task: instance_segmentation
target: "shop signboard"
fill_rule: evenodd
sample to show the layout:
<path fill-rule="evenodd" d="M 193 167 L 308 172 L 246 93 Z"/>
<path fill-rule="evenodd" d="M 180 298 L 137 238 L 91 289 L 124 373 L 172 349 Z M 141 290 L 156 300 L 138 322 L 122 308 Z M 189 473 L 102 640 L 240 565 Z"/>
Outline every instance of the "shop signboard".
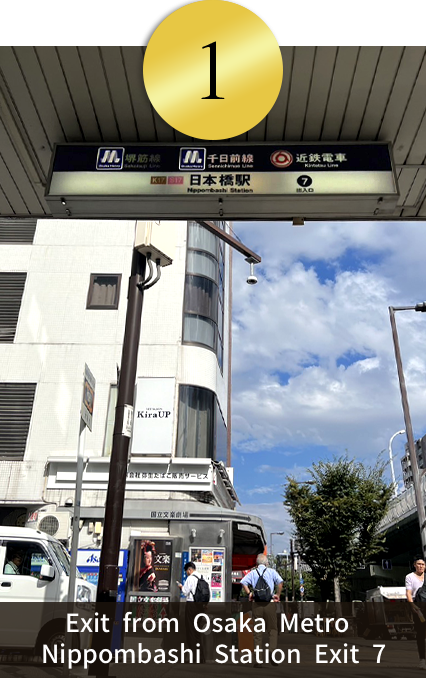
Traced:
<path fill-rule="evenodd" d="M 138 378 L 136 386 L 136 397 L 133 422 L 133 432 L 131 452 L 132 456 L 142 455 L 163 456 L 170 456 L 172 452 L 172 446 L 174 419 L 175 378 Z"/>

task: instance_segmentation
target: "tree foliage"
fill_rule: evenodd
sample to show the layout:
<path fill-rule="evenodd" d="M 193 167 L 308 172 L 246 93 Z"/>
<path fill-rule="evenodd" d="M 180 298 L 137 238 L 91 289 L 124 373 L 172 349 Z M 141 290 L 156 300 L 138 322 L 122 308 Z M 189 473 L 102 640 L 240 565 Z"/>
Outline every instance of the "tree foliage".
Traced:
<path fill-rule="evenodd" d="M 337 578 L 341 581 L 353 573 L 364 562 L 383 549 L 384 535 L 378 533 L 378 525 L 385 515 L 392 495 L 392 485 L 383 480 L 384 465 L 379 462 L 372 468 L 345 456 L 331 461 L 321 461 L 313 466 L 310 472 L 312 480 L 307 483 L 298 483 L 293 477 L 288 477 L 284 495 L 284 504 L 288 509 L 295 526 L 298 549 L 309 566 L 321 590 L 322 599 L 326 600 L 330 593 L 333 580 Z"/>

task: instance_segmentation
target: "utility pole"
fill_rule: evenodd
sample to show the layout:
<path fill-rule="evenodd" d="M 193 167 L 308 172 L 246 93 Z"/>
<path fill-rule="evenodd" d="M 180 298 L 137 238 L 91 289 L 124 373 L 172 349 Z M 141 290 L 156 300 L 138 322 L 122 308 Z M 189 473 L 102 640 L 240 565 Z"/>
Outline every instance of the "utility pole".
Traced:
<path fill-rule="evenodd" d="M 105 508 L 105 513 L 97 595 L 97 603 L 116 602 L 119 570 L 118 565 L 123 516 L 129 445 L 131 437 L 131 427 L 126 428 L 126 422 L 133 412 L 134 398 L 143 301 L 143 291 L 154 284 L 159 278 L 159 267 L 157 259 L 157 279 L 146 285 L 150 277 L 145 281 L 146 257 L 134 248 L 128 295 L 128 300 L 117 401 L 108 487 Z M 242 243 L 209 220 L 197 220 L 198 223 L 255 263 L 260 263 L 261 257 L 249 249 Z"/>
<path fill-rule="evenodd" d="M 137 360 L 140 336 L 143 301 L 143 286 L 147 258 L 134 248 L 128 292 L 128 299 L 117 401 L 108 487 L 106 502 L 97 594 L 97 603 L 116 602 L 118 587 L 119 570 L 118 566 L 123 515 L 130 435 L 126 423 L 128 416 L 132 417 L 137 367 Z"/>
<path fill-rule="evenodd" d="M 129 447 L 131 438 L 133 415 L 134 393 L 137 371 L 137 362 L 140 336 L 143 301 L 143 292 L 157 282 L 161 273 L 160 259 L 156 259 L 157 267 L 157 276 L 151 283 L 152 271 L 152 261 L 134 247 L 128 293 L 128 299 L 117 401 L 105 512 L 97 594 L 97 605 L 110 602 L 114 604 L 108 615 L 110 619 L 115 619 L 115 607 L 118 591 L 119 566 L 118 567 L 127 472 Z M 261 258 L 242 243 L 210 221 L 197 220 L 197 222 L 232 247 L 246 256 L 247 261 L 260 264 Z M 94 637 L 94 646 L 110 647 L 111 634 L 100 634 L 98 638 Z M 99 676 L 108 674 L 108 665 L 102 665 L 98 660 L 92 667 L 91 673 Z M 150 270 L 149 277 L 145 279 L 147 259 Z"/>
<path fill-rule="evenodd" d="M 287 578 L 288 560 L 288 556 L 286 552 L 285 556 L 284 567 L 285 579 L 284 577 L 285 585 L 285 601 L 287 604 L 288 600 L 288 583 Z"/>
<path fill-rule="evenodd" d="M 409 454 L 413 477 L 413 483 L 418 519 L 420 530 L 420 536 L 423 559 L 426 555 L 426 536 L 425 532 L 426 522 L 425 506 L 415 448 L 413 432 L 406 387 L 395 317 L 395 311 L 412 310 L 424 312 L 426 309 L 426 304 L 417 304 L 416 306 L 398 307 L 389 307 L 390 318 L 396 363 L 399 381 L 401 396 Z"/>

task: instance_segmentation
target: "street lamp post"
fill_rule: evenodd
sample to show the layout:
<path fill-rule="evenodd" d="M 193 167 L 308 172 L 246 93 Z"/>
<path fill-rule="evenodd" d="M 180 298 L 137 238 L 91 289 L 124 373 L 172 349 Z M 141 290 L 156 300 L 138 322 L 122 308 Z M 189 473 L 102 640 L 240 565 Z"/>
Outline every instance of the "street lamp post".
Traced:
<path fill-rule="evenodd" d="M 405 433 L 405 430 L 400 430 L 393 434 L 389 442 L 389 453 L 390 463 L 391 475 L 394 491 L 394 497 L 397 497 L 398 493 L 398 488 L 396 480 L 393 461 L 392 444 L 393 441 L 396 436 Z"/>
<path fill-rule="evenodd" d="M 145 279 L 147 258 L 134 248 L 133 252 L 123 344 L 120 376 L 118 386 L 118 398 L 115 415 L 115 421 L 105 511 L 97 593 L 97 604 L 110 602 L 116 605 L 119 569 L 118 565 L 123 517 L 130 435 L 126 422 L 130 419 L 129 415 L 133 408 L 142 312 L 143 292 L 159 280 L 161 272 L 160 260 L 157 260 L 157 276 L 151 283 L 152 271 L 150 266 L 150 275 Z M 196 220 L 199 224 L 244 255 L 250 262 L 260 263 L 262 258 L 212 221 L 206 220 Z M 97 661 L 91 668 L 93 675 L 108 675 L 108 666 Z M 112 630 L 107 639 L 101 634 L 94 636 L 94 645 L 102 644 L 107 647 L 110 643 Z M 110 611 L 110 616 L 115 619 L 115 611 Z"/>
<path fill-rule="evenodd" d="M 117 596 L 119 570 L 118 565 L 123 517 L 130 436 L 126 423 L 129 412 L 133 410 L 138 353 L 141 325 L 143 292 L 157 282 L 160 276 L 161 268 L 157 259 L 157 276 L 151 283 L 152 272 L 151 265 L 149 277 L 145 280 L 147 258 L 134 248 L 133 254 L 123 344 L 120 376 L 118 386 L 118 397 L 115 415 L 115 421 L 105 511 L 97 593 L 97 603 L 116 602 Z M 206 220 L 196 220 L 202 226 L 255 263 L 261 263 L 261 257 L 248 248 L 241 242 L 223 230 L 212 221 Z"/>
<path fill-rule="evenodd" d="M 272 535 L 282 535 L 286 534 L 282 531 L 280 532 L 271 532 L 270 535 L 270 549 L 271 557 L 273 554 L 273 550 Z"/>
<path fill-rule="evenodd" d="M 400 388 L 402 405 L 406 430 L 409 454 L 412 469 L 414 490 L 419 524 L 423 558 L 425 557 L 426 551 L 426 539 L 425 528 L 426 520 L 424 500 L 422 493 L 419 472 L 415 450 L 414 439 L 404 374 L 402 364 L 399 342 L 395 318 L 395 311 L 413 310 L 422 312 L 426 312 L 426 302 L 415 306 L 395 307 L 389 307 L 390 320 L 392 329 L 392 334 Z"/>
<path fill-rule="evenodd" d="M 295 571 L 294 562 L 295 555 L 294 548 L 294 539 L 290 539 L 290 554 L 291 580 L 292 600 L 294 603 L 295 599 L 295 578 L 294 576 L 295 574 L 294 569 Z"/>
<path fill-rule="evenodd" d="M 288 555 L 286 549 L 284 552 L 285 557 L 284 564 L 284 571 L 285 591 L 285 601 L 287 604 L 288 600 L 288 584 L 287 580 L 288 560 Z"/>

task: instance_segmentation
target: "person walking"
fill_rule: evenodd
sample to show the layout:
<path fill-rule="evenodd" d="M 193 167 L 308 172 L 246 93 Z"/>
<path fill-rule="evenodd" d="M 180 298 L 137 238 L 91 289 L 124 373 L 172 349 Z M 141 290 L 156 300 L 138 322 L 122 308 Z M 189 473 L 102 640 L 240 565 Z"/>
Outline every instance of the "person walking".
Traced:
<path fill-rule="evenodd" d="M 196 571 L 196 565 L 191 560 L 183 567 L 187 576 L 184 584 L 177 583 L 186 599 L 185 612 L 185 625 L 187 645 L 192 650 L 194 659 L 196 657 L 195 653 L 197 649 L 197 643 L 200 643 L 200 663 L 205 663 L 205 659 L 203 645 L 203 639 L 201 633 L 196 630 L 194 626 L 194 622 L 196 615 L 202 612 L 202 604 L 194 604 L 194 596 L 198 583 L 199 575 Z"/>
<path fill-rule="evenodd" d="M 269 567 L 268 560 L 264 554 L 258 554 L 256 561 L 256 567 L 251 570 L 241 581 L 242 587 L 249 596 L 249 600 L 253 601 L 253 621 L 259 618 L 264 618 L 266 629 L 269 639 L 269 649 L 271 653 L 276 649 L 278 636 L 277 613 L 276 603 L 280 602 L 280 596 L 283 584 L 283 580 L 276 570 Z M 255 647 L 262 647 L 263 634 L 260 632 L 254 632 L 253 637 Z M 253 668 L 260 668 L 264 664 L 254 661 Z M 272 659 L 271 659 L 272 664 L 279 664 Z M 265 585 L 269 588 L 269 593 L 268 591 Z M 259 600 L 260 596 L 264 600 Z M 252 590 L 248 589 L 251 585 Z"/>
<path fill-rule="evenodd" d="M 415 601 L 417 591 L 423 586 L 424 582 L 425 569 L 426 565 L 422 557 L 417 557 L 414 561 L 414 572 L 409 573 L 405 579 L 406 597 L 412 608 L 414 626 L 416 634 L 417 648 L 420 662 L 418 667 L 426 671 L 425 648 L 425 640 L 426 624 L 425 619 L 418 605 Z"/>

